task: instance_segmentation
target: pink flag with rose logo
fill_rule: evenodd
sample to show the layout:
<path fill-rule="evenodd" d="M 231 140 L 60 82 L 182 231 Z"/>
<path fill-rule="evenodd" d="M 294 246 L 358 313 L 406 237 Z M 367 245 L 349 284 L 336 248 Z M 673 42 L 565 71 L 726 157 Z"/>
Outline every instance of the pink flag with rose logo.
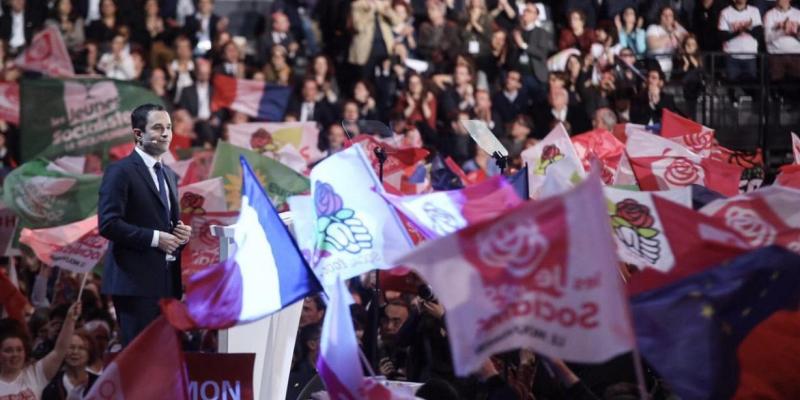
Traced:
<path fill-rule="evenodd" d="M 649 133 L 631 132 L 626 143 L 626 151 L 634 173 L 641 189 L 649 191 L 666 190 L 683 187 L 696 184 L 704 186 L 727 196 L 733 196 L 739 193 L 739 186 L 743 167 L 702 157 L 683 146 L 670 140 Z"/>
<path fill-rule="evenodd" d="M 611 133 L 601 128 L 599 128 L 588 132 L 573 136 L 571 139 L 577 154 L 581 161 L 585 171 L 590 171 L 590 163 L 592 159 L 598 160 L 602 169 L 602 178 L 604 183 L 611 184 L 618 169 L 622 155 L 626 146 Z"/>
<path fill-rule="evenodd" d="M 59 29 L 55 26 L 48 26 L 35 35 L 32 40 L 30 46 L 14 61 L 18 66 L 23 69 L 40 72 L 47 75 L 57 77 L 70 77 L 74 76 L 74 71 L 71 59 L 65 45 Z"/>
<path fill-rule="evenodd" d="M 531 197 L 536 199 L 540 197 L 548 175 L 558 171 L 566 171 L 566 173 L 583 177 L 585 173 L 581 161 L 571 140 L 563 125 L 559 123 L 546 137 L 534 146 L 520 153 L 523 161 L 528 163 L 529 192 Z M 556 179 L 570 179 L 566 177 L 559 177 Z M 557 165 L 561 168 L 552 168 Z"/>
<path fill-rule="evenodd" d="M 771 186 L 752 192 L 725 199 L 719 199 L 708 204 L 699 211 L 702 213 L 711 216 L 721 221 L 730 228 L 742 235 L 752 248 L 760 248 L 775 244 L 780 245 L 795 252 L 800 253 L 800 189 L 781 186 Z"/>
<path fill-rule="evenodd" d="M 545 355 L 576 362 L 601 362 L 632 349 L 634 341 L 623 285 L 618 272 L 619 261 L 616 255 L 600 177 L 593 176 L 566 193 L 521 205 L 494 219 L 470 226 L 444 237 L 423 244 L 396 261 L 417 271 L 431 286 L 447 312 L 446 320 L 456 374 L 463 376 L 475 371 L 492 354 L 520 348 L 528 348 Z"/>

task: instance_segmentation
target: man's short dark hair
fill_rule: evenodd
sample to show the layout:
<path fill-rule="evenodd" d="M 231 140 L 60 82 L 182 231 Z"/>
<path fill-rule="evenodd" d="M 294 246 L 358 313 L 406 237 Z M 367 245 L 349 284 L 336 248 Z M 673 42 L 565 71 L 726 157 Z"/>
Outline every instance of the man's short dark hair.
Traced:
<path fill-rule="evenodd" d="M 160 105 L 149 103 L 138 106 L 131 114 L 131 121 L 132 129 L 138 129 L 143 131 L 145 130 L 148 118 L 150 112 L 155 111 L 167 111 L 164 107 Z"/>

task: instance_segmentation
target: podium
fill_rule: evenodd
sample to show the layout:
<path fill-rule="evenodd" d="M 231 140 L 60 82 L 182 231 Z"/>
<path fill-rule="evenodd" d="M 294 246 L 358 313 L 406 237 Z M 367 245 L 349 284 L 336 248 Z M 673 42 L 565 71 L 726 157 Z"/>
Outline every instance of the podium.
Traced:
<path fill-rule="evenodd" d="M 285 399 L 289 374 L 300 316 L 302 309 L 302 300 L 261 320 L 219 331 L 218 338 L 218 352 L 223 353 L 252 353 L 256 354 L 253 372 L 253 381 L 254 399 L 261 400 Z M 220 260 L 228 259 L 235 251 L 234 234 L 236 226 L 210 226 L 211 234 L 218 238 L 220 243 Z M 280 213 L 282 221 L 292 230 L 290 212 Z"/>

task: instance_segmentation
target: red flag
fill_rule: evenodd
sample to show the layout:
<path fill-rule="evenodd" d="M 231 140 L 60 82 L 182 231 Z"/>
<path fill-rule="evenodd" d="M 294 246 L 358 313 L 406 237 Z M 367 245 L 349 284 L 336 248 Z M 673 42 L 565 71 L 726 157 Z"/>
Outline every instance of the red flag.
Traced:
<path fill-rule="evenodd" d="M 19 86 L 17 83 L 9 82 L 2 82 L 0 85 L 0 119 L 13 124 L 19 124 L 20 107 L 19 90 Z"/>
<path fill-rule="evenodd" d="M 46 75 L 57 77 L 70 77 L 74 76 L 74 71 L 71 59 L 65 45 L 59 29 L 54 26 L 48 26 L 34 36 L 29 47 L 20 55 L 17 58 L 15 62 L 20 68 L 28 70 L 40 72 Z"/>
<path fill-rule="evenodd" d="M 86 399 L 91 400 L 103 400 L 107 399 L 124 400 L 151 399 L 188 399 L 188 377 L 186 366 L 177 331 L 162 316 L 154 321 L 131 342 L 106 368 L 103 373 L 94 384 Z"/>
<path fill-rule="evenodd" d="M 800 164 L 795 164 L 791 165 L 785 165 L 780 168 L 780 174 L 777 176 L 776 181 L 778 185 L 791 188 L 800 189 Z"/>
<path fill-rule="evenodd" d="M 590 160 L 594 158 L 601 162 L 602 172 L 601 177 L 606 184 L 611 184 L 618 167 L 625 145 L 612 134 L 604 129 L 600 128 L 588 132 L 574 136 L 571 139 L 585 171 L 590 171 Z"/>
<path fill-rule="evenodd" d="M 690 119 L 681 116 L 665 108 L 664 107 L 662 114 L 662 119 L 661 136 L 668 138 L 678 137 L 690 134 L 696 134 L 706 130 L 712 130 Z"/>
<path fill-rule="evenodd" d="M 184 280 L 193 273 L 203 269 L 210 265 L 219 263 L 220 239 L 211 234 L 210 227 L 213 225 L 225 226 L 232 225 L 237 221 L 239 212 L 208 212 L 204 214 L 185 214 L 181 217 L 184 223 L 192 227 L 192 235 L 189 241 L 182 251 L 181 262 L 182 273 Z"/>
<path fill-rule="evenodd" d="M 24 323 L 26 322 L 25 313 L 25 309 L 29 304 L 26 297 L 19 290 L 9 278 L 4 273 L 0 272 L 0 303 L 9 317 Z"/>

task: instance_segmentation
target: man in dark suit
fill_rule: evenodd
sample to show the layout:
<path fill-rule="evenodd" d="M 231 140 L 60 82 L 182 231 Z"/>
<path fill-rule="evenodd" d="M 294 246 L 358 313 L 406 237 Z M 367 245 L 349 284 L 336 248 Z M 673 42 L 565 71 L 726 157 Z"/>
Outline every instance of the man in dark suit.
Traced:
<path fill-rule="evenodd" d="M 332 106 L 325 98 L 319 99 L 319 86 L 313 78 L 304 80 L 300 99 L 295 99 L 290 103 L 289 112 L 297 116 L 298 121 L 304 122 L 309 121 L 316 121 L 322 128 L 326 128 L 336 121 L 337 116 L 334 111 Z"/>
<path fill-rule="evenodd" d="M 519 55 L 516 62 L 524 78 L 524 85 L 534 102 L 543 98 L 544 88 L 547 81 L 548 71 L 546 63 L 550 52 L 555 49 L 552 26 L 549 21 L 541 21 L 539 17 L 539 10 L 535 4 L 528 2 L 523 10 L 520 20 L 520 29 L 513 30 L 513 41 L 519 51 Z"/>
<path fill-rule="evenodd" d="M 522 90 L 522 77 L 519 71 L 511 69 L 507 72 L 502 91 L 496 92 L 492 98 L 492 106 L 499 116 L 503 126 L 505 127 L 516 119 L 518 115 L 526 111 L 530 105 L 527 93 Z"/>
<path fill-rule="evenodd" d="M 99 227 L 101 235 L 110 241 L 103 276 L 103 293 L 111 295 L 119 324 L 123 347 L 131 341 L 160 314 L 158 302 L 162 298 L 180 298 L 181 290 L 179 247 L 187 242 L 191 234 L 191 228 L 179 221 L 180 204 L 177 188 L 177 174 L 161 163 L 161 156 L 168 151 L 172 136 L 171 117 L 161 105 L 145 104 L 135 109 L 131 115 L 132 129 L 136 144 L 135 150 L 127 157 L 107 167 L 100 187 L 98 209 Z"/>
<path fill-rule="evenodd" d="M 630 122 L 638 124 L 648 125 L 661 124 L 662 110 L 665 108 L 675 112 L 680 113 L 671 95 L 667 94 L 662 91 L 665 81 L 665 75 L 659 68 L 655 67 L 648 70 L 647 77 L 646 90 L 639 94 L 631 103 L 630 116 Z"/>
<path fill-rule="evenodd" d="M 583 107 L 576 105 L 569 105 L 569 95 L 566 89 L 553 87 L 550 91 L 548 98 L 548 103 L 539 107 L 536 107 L 534 111 L 534 137 L 541 139 L 547 135 L 554 126 L 559 122 L 564 123 L 570 135 L 583 133 L 591 129 L 591 123 Z"/>
<path fill-rule="evenodd" d="M 214 4 L 213 0 L 199 0 L 197 4 L 198 11 L 195 15 L 187 16 L 184 23 L 184 33 L 192 42 L 196 54 L 205 54 L 210 48 L 217 35 L 217 26 L 220 20 L 219 16 L 213 13 L 214 8 Z"/>
<path fill-rule="evenodd" d="M 213 86 L 210 81 L 211 75 L 211 65 L 209 61 L 201 58 L 195 60 L 196 72 L 196 78 L 194 84 L 187 87 L 182 90 L 178 103 L 179 108 L 187 110 L 194 120 L 194 129 L 198 137 L 195 144 L 211 143 L 215 143 L 219 133 L 217 127 L 219 127 L 219 116 L 211 112 L 211 105 L 213 93 Z"/>
<path fill-rule="evenodd" d="M 299 48 L 299 44 L 291 30 L 290 19 L 284 12 L 276 12 L 271 15 L 271 21 L 270 28 L 259 37 L 257 41 L 258 55 L 259 59 L 257 61 L 259 65 L 266 64 L 269 60 L 270 55 L 273 47 L 277 45 L 284 47 L 287 51 L 288 55 L 288 59 L 292 64 Z"/>
<path fill-rule="evenodd" d="M 18 54 L 23 47 L 30 44 L 33 35 L 43 24 L 45 15 L 41 8 L 46 9 L 46 5 L 41 0 L 11 0 L 9 9 L 0 18 L 0 38 L 6 43 L 9 53 L 13 55 Z"/>

